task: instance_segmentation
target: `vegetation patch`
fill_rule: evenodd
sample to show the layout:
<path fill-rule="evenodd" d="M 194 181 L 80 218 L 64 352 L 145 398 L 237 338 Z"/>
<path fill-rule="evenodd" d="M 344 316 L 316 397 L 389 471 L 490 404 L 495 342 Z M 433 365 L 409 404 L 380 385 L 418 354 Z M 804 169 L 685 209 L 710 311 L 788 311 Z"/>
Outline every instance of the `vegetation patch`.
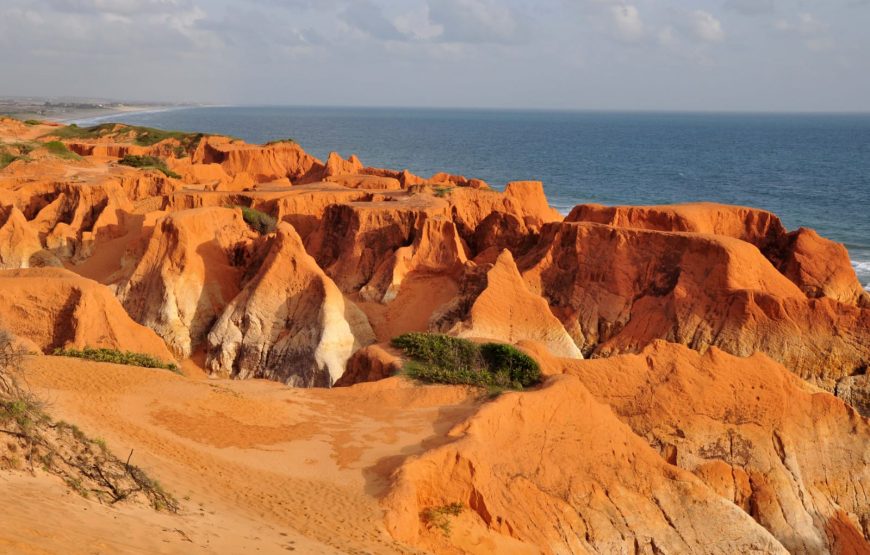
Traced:
<path fill-rule="evenodd" d="M 285 138 L 283 139 L 278 139 L 270 141 L 264 144 L 264 146 L 268 146 L 273 145 L 284 143 L 296 143 L 296 141 L 292 138 Z"/>
<path fill-rule="evenodd" d="M 451 531 L 450 522 L 450 517 L 458 516 L 465 508 L 463 504 L 457 502 L 438 507 L 431 507 L 424 510 L 421 514 L 422 520 L 429 526 L 438 528 L 443 532 L 445 536 L 449 536 Z"/>
<path fill-rule="evenodd" d="M 153 169 L 161 172 L 168 177 L 179 179 L 182 176 L 170 170 L 163 159 L 155 156 L 133 155 L 125 155 L 119 162 L 119 164 L 141 169 Z"/>
<path fill-rule="evenodd" d="M 165 363 L 153 356 L 141 353 L 127 352 L 105 348 L 96 348 L 86 347 L 80 350 L 76 349 L 55 349 L 52 354 L 55 356 L 61 356 L 86 359 L 97 362 L 103 362 L 126 365 L 169 370 L 176 373 L 180 373 L 178 366 L 174 363 Z"/>
<path fill-rule="evenodd" d="M 59 158 L 70 160 L 80 160 L 81 158 L 79 155 L 69 150 L 67 146 L 62 141 L 50 141 L 42 144 L 42 147 L 52 155 Z"/>
<path fill-rule="evenodd" d="M 443 198 L 449 195 L 455 187 L 447 186 L 438 186 L 433 188 L 433 193 L 436 197 Z"/>
<path fill-rule="evenodd" d="M 43 122 L 39 120 L 33 119 L 29 119 L 24 121 L 25 125 L 32 126 L 41 125 Z"/>
<path fill-rule="evenodd" d="M 0 170 L 1 170 L 15 161 L 20 157 L 7 149 L 0 147 Z"/>
<path fill-rule="evenodd" d="M 277 219 L 264 212 L 255 209 L 250 207 L 238 206 L 241 209 L 244 221 L 253 229 L 262 235 L 268 234 L 274 231 L 277 225 Z"/>
<path fill-rule="evenodd" d="M 111 504 L 126 500 L 142 499 L 156 510 L 179 511 L 179 503 L 154 480 L 150 478 L 139 468 L 130 463 L 133 452 L 123 461 L 112 454 L 104 441 L 91 439 L 76 426 L 62 421 L 54 421 L 44 410 L 45 404 L 25 387 L 20 379 L 21 363 L 25 354 L 14 346 L 9 334 L 0 329 L 0 434 L 7 437 L 7 441 L 0 442 L 0 469 L 39 470 L 58 476 L 73 490 L 85 497 L 92 497 L 101 502 Z"/>
<path fill-rule="evenodd" d="M 114 123 L 106 123 L 88 127 L 79 127 L 74 124 L 53 131 L 46 136 L 57 137 L 61 139 L 88 139 L 111 138 L 120 141 L 128 141 L 140 146 L 152 146 L 160 142 L 170 139 L 176 139 L 180 144 L 182 154 L 192 152 L 198 145 L 205 134 L 176 131 L 167 131 L 154 128 Z"/>
<path fill-rule="evenodd" d="M 536 361 L 512 345 L 497 343 L 478 344 L 467 340 L 440 334 L 412 332 L 401 335 L 392 340 L 392 345 L 402 350 L 411 360 L 404 365 L 405 373 L 413 378 L 426 383 L 463 384 L 489 388 L 495 392 L 504 389 L 520 390 L 539 383 L 541 378 L 540 368 Z"/>

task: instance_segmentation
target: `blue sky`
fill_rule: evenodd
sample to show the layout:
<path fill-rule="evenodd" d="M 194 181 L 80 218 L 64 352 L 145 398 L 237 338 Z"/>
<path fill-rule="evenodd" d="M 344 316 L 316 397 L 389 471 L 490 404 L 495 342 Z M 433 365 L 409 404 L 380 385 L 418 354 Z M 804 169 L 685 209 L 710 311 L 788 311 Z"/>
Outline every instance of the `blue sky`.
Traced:
<path fill-rule="evenodd" d="M 870 111 L 870 0 L 500 0 L 3 0 L 0 27 L 0 95 L 63 95 L 148 100 L 257 104 L 486 107 L 669 110 Z"/>

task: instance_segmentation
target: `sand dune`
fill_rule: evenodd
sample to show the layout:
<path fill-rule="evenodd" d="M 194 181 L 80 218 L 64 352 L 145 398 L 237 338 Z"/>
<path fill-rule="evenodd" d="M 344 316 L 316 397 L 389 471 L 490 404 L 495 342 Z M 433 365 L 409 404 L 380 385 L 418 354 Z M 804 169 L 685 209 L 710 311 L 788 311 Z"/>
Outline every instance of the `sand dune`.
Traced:
<path fill-rule="evenodd" d="M 77 497 L 55 478 L 17 473 L 0 479 L 3 498 L 22 508 L 0 522 L 0 545 L 14 551 L 38 553 L 68 552 L 65 546 L 79 546 L 82 553 L 222 553 L 239 552 L 286 553 L 291 547 L 302 553 L 405 553 L 408 549 L 394 542 L 384 529 L 377 499 L 386 486 L 389 473 L 407 457 L 444 442 L 449 428 L 473 412 L 479 403 L 473 391 L 462 387 L 417 387 L 399 378 L 333 390 L 295 389 L 265 381 L 196 380 L 163 371 L 45 356 L 30 358 L 26 363 L 27 381 L 51 403 L 50 412 L 77 423 L 87 434 L 104 439 L 119 457 L 133 451 L 133 459 L 182 499 L 182 515 L 174 516 L 135 506 L 109 507 Z M 105 543 L 92 545 L 88 538 L 101 537 Z"/>

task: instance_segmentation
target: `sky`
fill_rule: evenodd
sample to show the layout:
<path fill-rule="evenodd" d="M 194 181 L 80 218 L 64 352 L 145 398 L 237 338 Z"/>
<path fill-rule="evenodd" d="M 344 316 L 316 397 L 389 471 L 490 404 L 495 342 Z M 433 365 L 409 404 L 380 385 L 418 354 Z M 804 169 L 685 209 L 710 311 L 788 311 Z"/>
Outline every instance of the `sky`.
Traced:
<path fill-rule="evenodd" d="M 615 110 L 812 111 L 870 111 L 870 0 L 356 0 L 0 0 L 0 95 L 71 96 L 131 100 L 230 104 L 464 107 Z"/>

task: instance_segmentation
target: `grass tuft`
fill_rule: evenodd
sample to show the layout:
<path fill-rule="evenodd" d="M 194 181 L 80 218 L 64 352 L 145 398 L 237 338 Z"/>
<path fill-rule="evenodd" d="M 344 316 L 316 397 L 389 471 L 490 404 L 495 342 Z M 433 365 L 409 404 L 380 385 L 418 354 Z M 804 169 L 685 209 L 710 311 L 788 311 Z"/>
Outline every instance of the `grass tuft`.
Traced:
<path fill-rule="evenodd" d="M 81 158 L 79 155 L 69 150 L 67 146 L 62 141 L 50 141 L 42 144 L 42 147 L 46 149 L 50 154 L 56 157 L 69 160 L 80 160 Z"/>
<path fill-rule="evenodd" d="M 266 235 L 274 231 L 277 225 L 277 220 L 268 214 L 250 207 L 240 206 L 244 221 L 253 229 L 262 235 Z"/>
<path fill-rule="evenodd" d="M 141 169 L 153 169 L 161 172 L 168 177 L 179 179 L 180 175 L 170 170 L 163 159 L 155 156 L 131 155 L 125 155 L 119 162 L 119 164 Z"/>
<path fill-rule="evenodd" d="M 540 369 L 536 361 L 518 349 L 510 345 L 497 343 L 478 344 L 467 340 L 440 334 L 412 332 L 401 335 L 392 340 L 392 345 L 402 350 L 411 360 L 404 365 L 404 370 L 408 376 L 426 383 L 463 384 L 487 388 L 492 396 L 506 389 L 519 390 L 539 383 L 541 378 Z"/>
<path fill-rule="evenodd" d="M 449 536 L 451 531 L 450 521 L 450 517 L 458 516 L 465 508 L 462 503 L 455 502 L 450 504 L 438 507 L 430 507 L 422 511 L 421 515 L 424 522 L 428 525 L 438 528 L 443 532 L 445 536 Z"/>
<path fill-rule="evenodd" d="M 0 170 L 2 170 L 13 162 L 19 159 L 19 156 L 15 154 L 4 148 L 0 148 Z"/>
<path fill-rule="evenodd" d="M 282 139 L 278 139 L 270 141 L 264 144 L 264 146 L 269 146 L 284 143 L 296 143 L 296 141 L 292 138 L 286 138 Z"/>
<path fill-rule="evenodd" d="M 76 358 L 80 358 L 93 361 L 160 369 L 164 369 L 181 374 L 178 366 L 174 363 L 165 363 L 150 355 L 141 353 L 127 352 L 105 348 L 96 348 L 86 347 L 80 350 L 76 349 L 55 349 L 52 354 L 55 356 L 63 356 Z"/>
<path fill-rule="evenodd" d="M 176 499 L 140 469 L 130 463 L 133 452 L 123 461 L 111 453 L 103 440 L 90 438 L 74 425 L 61 421 L 55 421 L 45 412 L 45 403 L 28 390 L 21 377 L 24 351 L 14 346 L 12 334 L 0 329 L 0 434 L 6 439 L 0 443 L 0 469 L 22 469 L 28 466 L 32 473 L 37 467 L 60 478 L 74 491 L 85 497 L 93 496 L 101 502 L 112 504 L 129 499 L 143 498 L 156 510 L 179 511 L 179 505 Z"/>
<path fill-rule="evenodd" d="M 447 186 L 438 186 L 433 188 L 433 193 L 436 197 L 443 198 L 449 195 L 455 187 Z"/>

